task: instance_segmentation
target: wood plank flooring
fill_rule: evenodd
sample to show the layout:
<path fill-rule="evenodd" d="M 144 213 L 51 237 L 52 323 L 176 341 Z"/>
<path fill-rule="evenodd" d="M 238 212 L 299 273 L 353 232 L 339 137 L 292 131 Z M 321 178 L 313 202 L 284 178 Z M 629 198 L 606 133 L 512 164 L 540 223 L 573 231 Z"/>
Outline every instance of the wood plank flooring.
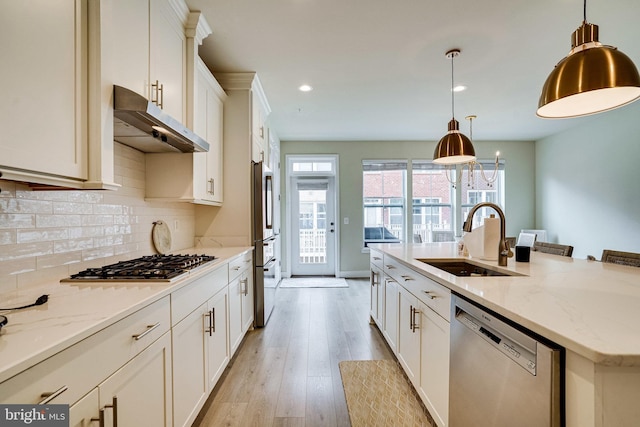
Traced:
<path fill-rule="evenodd" d="M 275 308 L 265 328 L 250 331 L 193 425 L 194 427 L 245 426 L 273 427 L 350 426 L 338 362 L 348 360 L 393 359 L 393 356 L 376 327 L 369 324 L 369 281 L 365 279 L 348 279 L 349 288 L 290 288 L 278 289 Z"/>

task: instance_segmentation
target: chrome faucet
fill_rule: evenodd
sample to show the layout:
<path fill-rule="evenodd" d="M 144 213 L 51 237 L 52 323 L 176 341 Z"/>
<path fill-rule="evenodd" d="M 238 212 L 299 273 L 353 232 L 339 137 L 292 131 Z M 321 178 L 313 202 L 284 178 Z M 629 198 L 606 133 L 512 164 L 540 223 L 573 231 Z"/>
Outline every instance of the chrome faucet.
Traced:
<path fill-rule="evenodd" d="M 507 266 L 507 261 L 508 257 L 512 257 L 513 253 L 510 249 L 505 237 L 506 222 L 504 213 L 498 205 L 488 202 L 481 202 L 472 207 L 468 214 L 467 220 L 464 222 L 463 231 L 468 232 L 472 232 L 472 223 L 475 212 L 482 207 L 491 207 L 497 212 L 500 218 L 500 238 L 498 252 L 499 250 L 498 266 Z"/>

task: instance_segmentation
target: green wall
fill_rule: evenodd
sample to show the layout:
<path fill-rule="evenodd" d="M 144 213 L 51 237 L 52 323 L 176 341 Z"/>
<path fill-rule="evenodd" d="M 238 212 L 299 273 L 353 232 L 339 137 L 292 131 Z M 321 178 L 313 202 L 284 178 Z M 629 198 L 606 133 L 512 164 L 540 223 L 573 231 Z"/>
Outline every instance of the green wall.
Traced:
<path fill-rule="evenodd" d="M 574 246 L 573 258 L 584 258 L 589 254 L 599 259 L 603 249 L 612 249 L 640 253 L 640 101 L 628 106 L 608 112 L 580 119 L 579 125 L 570 130 L 536 141 L 536 214 L 537 226 L 548 230 L 550 240 Z"/>
<path fill-rule="evenodd" d="M 335 141 L 309 142 L 281 141 L 282 186 L 287 184 L 285 161 L 286 155 L 297 154 L 335 154 L 339 156 L 338 195 L 339 211 L 336 218 L 340 233 L 340 245 L 339 266 L 340 274 L 346 277 L 368 275 L 369 263 L 368 253 L 362 251 L 362 232 L 363 224 L 362 201 L 362 159 L 431 159 L 437 142 L 403 141 Z M 500 151 L 500 157 L 505 160 L 505 189 L 506 201 L 505 212 L 507 220 L 507 235 L 516 235 L 523 228 L 533 228 L 535 224 L 535 181 L 534 177 L 535 165 L 535 145 L 534 141 L 522 142 L 473 142 L 479 159 L 493 159 L 496 151 Z M 286 190 L 282 187 L 282 233 L 283 255 L 285 255 L 289 237 L 285 220 L 286 216 Z M 283 271 L 289 271 L 286 258 L 283 261 Z M 347 226 L 343 224 L 343 217 L 349 217 L 350 222 Z"/>

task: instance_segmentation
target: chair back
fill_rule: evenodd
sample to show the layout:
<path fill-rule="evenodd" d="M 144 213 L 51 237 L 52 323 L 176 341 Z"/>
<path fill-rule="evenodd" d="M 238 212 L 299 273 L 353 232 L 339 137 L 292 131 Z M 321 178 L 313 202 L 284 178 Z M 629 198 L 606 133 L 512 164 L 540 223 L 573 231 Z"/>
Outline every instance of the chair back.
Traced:
<path fill-rule="evenodd" d="M 437 230 L 433 230 L 435 231 L 432 231 L 432 242 L 450 242 L 455 241 L 454 235 L 454 231 Z"/>
<path fill-rule="evenodd" d="M 537 242 L 537 240 L 534 244 L 533 249 L 535 251 L 557 255 L 572 257 L 573 247 L 574 246 L 551 243 L 543 242 Z"/>
<path fill-rule="evenodd" d="M 625 252 L 619 251 L 609 250 L 605 249 L 602 253 L 601 260 L 604 263 L 611 263 L 630 266 L 640 267 L 640 253 Z"/>

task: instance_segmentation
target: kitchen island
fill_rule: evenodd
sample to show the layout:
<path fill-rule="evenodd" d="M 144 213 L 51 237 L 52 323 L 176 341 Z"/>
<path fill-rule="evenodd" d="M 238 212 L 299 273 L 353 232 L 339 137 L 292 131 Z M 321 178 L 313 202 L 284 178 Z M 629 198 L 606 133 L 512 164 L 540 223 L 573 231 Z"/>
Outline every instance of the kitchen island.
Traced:
<path fill-rule="evenodd" d="M 467 260 L 510 274 L 505 276 L 459 277 L 424 263 L 424 259 L 435 260 L 460 259 L 455 243 L 410 244 L 383 244 L 371 245 L 372 251 L 383 252 L 385 261 L 390 259 L 449 289 L 565 348 L 566 352 L 565 382 L 566 426 L 608 426 L 637 425 L 640 421 L 640 409 L 637 404 L 640 399 L 640 274 L 640 269 L 635 268 L 533 252 L 529 263 L 518 263 L 511 257 L 506 267 L 498 267 L 497 262 L 474 259 Z"/>

